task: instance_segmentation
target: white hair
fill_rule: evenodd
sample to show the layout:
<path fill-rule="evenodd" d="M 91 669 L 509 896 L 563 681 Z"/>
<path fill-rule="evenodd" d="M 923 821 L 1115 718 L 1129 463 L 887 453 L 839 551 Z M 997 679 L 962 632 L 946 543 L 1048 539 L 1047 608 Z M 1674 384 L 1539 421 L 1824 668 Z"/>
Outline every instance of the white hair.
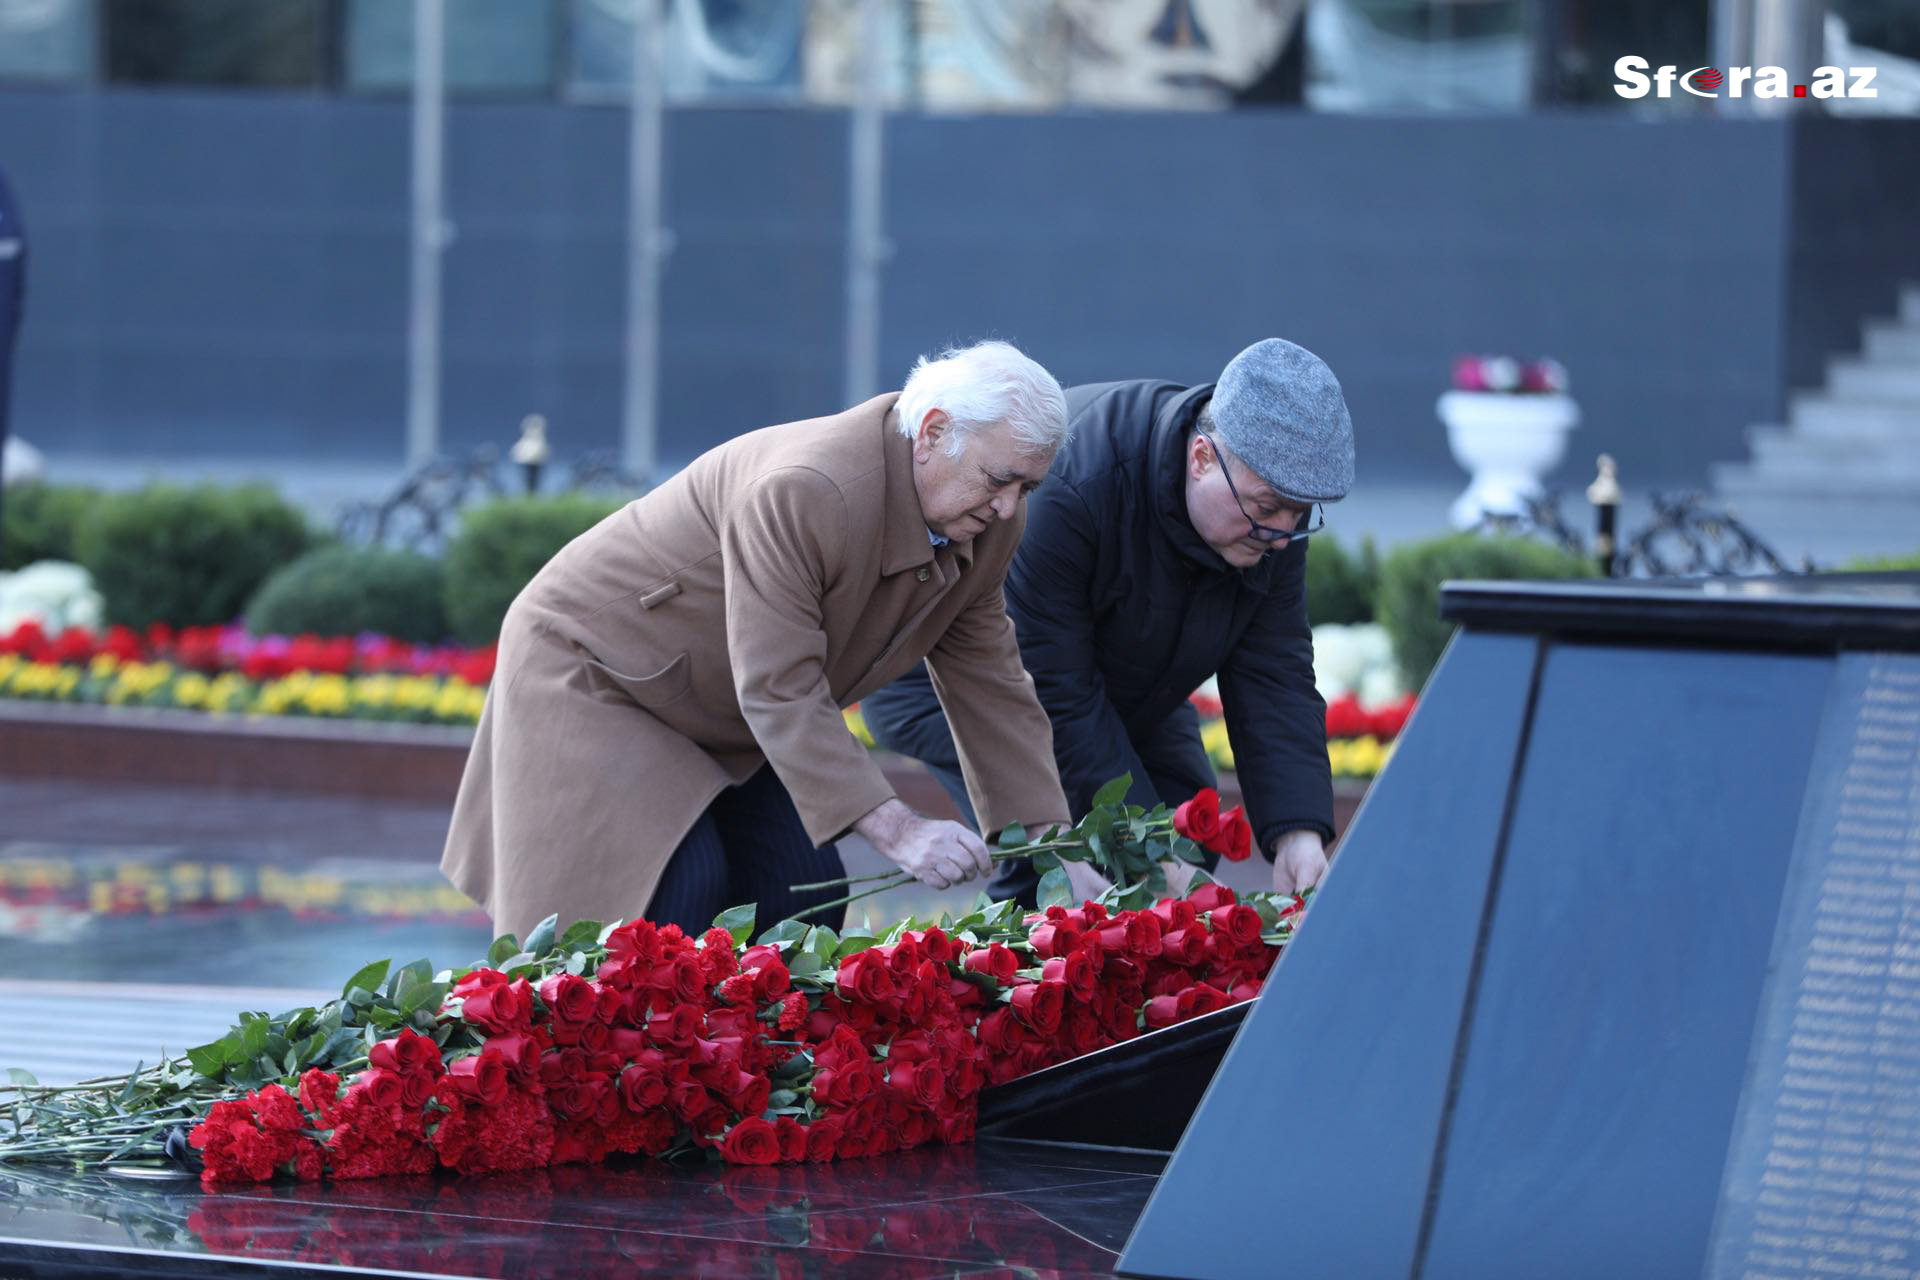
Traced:
<path fill-rule="evenodd" d="M 945 349 L 936 360 L 923 356 L 915 364 L 896 404 L 897 430 L 913 439 L 929 410 L 944 410 L 951 423 L 944 452 L 959 457 L 972 434 L 983 427 L 1005 421 L 1017 443 L 1034 451 L 1057 451 L 1070 437 L 1065 397 L 1057 379 L 1011 344 L 1001 341 L 985 341 L 969 347 Z"/>

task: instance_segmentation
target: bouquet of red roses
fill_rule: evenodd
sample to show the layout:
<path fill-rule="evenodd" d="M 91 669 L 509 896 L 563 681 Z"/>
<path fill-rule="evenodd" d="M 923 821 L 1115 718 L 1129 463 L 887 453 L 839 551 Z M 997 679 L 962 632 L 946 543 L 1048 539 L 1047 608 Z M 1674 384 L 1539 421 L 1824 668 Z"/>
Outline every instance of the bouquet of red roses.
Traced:
<path fill-rule="evenodd" d="M 383 960 L 353 975 L 337 1001 L 272 1017 L 249 1013 L 222 1039 L 126 1077 L 62 1088 L 17 1081 L 0 1111 L 0 1159 L 114 1162 L 198 1158 L 206 1186 L 295 1178 L 361 1178 L 444 1169 L 465 1173 L 594 1162 L 620 1152 L 668 1156 L 705 1151 L 738 1165 L 827 1160 L 971 1138 L 981 1088 L 1253 996 L 1304 910 L 1304 898 L 1235 894 L 1209 882 L 1187 896 L 1133 908 L 1095 901 L 1024 914 L 1016 903 L 980 901 L 965 917 L 900 923 L 881 936 L 783 920 L 753 939 L 753 907 L 733 908 L 697 939 L 668 924 L 578 922 L 560 934 L 550 918 L 526 940 L 499 938 L 480 967 L 436 973 L 423 961 L 394 970 Z"/>
<path fill-rule="evenodd" d="M 1175 809 L 1162 804 L 1150 811 L 1124 802 L 1133 777 L 1126 773 L 1100 789 L 1087 816 L 1071 827 L 1055 827 L 1033 840 L 1019 824 L 1009 825 L 999 836 L 992 860 L 1031 859 L 1041 878 L 1037 893 L 1042 907 L 1070 903 L 1072 894 L 1062 861 L 1088 862 L 1120 891 L 1116 901 L 1125 907 L 1147 904 L 1169 891 L 1166 866 L 1179 862 L 1199 868 L 1207 851 L 1237 862 L 1251 856 L 1252 829 L 1240 805 L 1221 813 L 1218 792 L 1208 787 Z M 906 884 L 915 879 L 909 871 L 899 870 L 791 886 L 794 891 L 866 885 L 849 895 L 809 907 L 805 915 L 845 905 Z"/>

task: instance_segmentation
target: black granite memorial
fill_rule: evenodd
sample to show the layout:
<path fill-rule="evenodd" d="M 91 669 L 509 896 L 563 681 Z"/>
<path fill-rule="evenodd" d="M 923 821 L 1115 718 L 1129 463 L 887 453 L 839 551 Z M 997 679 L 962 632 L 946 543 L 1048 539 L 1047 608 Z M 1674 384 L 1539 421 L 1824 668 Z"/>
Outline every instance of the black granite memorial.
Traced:
<path fill-rule="evenodd" d="M 1633 583 L 1448 584 L 1441 612 L 1462 625 L 1395 754 L 1356 818 L 1310 918 L 1244 1022 L 1124 1251 L 1121 1274 L 1157 1277 L 1912 1277 L 1920 1273 L 1920 574 Z"/>

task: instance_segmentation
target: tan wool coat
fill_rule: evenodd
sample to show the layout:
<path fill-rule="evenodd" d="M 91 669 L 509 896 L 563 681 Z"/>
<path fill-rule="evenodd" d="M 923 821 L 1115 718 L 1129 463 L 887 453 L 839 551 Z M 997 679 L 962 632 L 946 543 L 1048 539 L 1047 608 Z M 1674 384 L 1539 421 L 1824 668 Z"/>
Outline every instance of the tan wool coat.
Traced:
<path fill-rule="evenodd" d="M 676 846 L 716 796 L 770 761 L 817 845 L 836 839 L 894 792 L 842 718 L 842 710 L 926 658 L 955 735 L 969 792 L 985 827 L 1068 820 L 1045 717 L 1021 662 L 1002 596 L 1002 582 L 1025 519 L 995 523 L 971 543 L 933 548 L 913 484 L 911 442 L 892 428 L 890 394 L 831 417 L 765 428 L 725 443 L 563 548 L 515 600 L 502 627 L 498 664 L 459 792 L 441 867 L 452 883 L 488 909 L 498 930 L 523 933 L 546 915 L 604 920 L 641 916 Z"/>

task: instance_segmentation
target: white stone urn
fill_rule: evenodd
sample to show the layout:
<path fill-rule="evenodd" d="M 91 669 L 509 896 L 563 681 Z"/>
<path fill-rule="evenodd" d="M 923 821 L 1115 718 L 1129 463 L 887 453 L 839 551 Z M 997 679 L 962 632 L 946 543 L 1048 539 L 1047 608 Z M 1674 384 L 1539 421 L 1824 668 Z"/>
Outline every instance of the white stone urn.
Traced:
<path fill-rule="evenodd" d="M 1475 527 L 1487 515 L 1526 515 L 1528 500 L 1543 495 L 1543 479 L 1564 456 L 1568 435 L 1580 419 L 1578 404 L 1565 393 L 1506 393 L 1451 390 L 1440 395 L 1436 409 L 1446 427 L 1452 456 L 1470 474 L 1471 482 L 1450 508 L 1450 523 L 1460 529 Z"/>

